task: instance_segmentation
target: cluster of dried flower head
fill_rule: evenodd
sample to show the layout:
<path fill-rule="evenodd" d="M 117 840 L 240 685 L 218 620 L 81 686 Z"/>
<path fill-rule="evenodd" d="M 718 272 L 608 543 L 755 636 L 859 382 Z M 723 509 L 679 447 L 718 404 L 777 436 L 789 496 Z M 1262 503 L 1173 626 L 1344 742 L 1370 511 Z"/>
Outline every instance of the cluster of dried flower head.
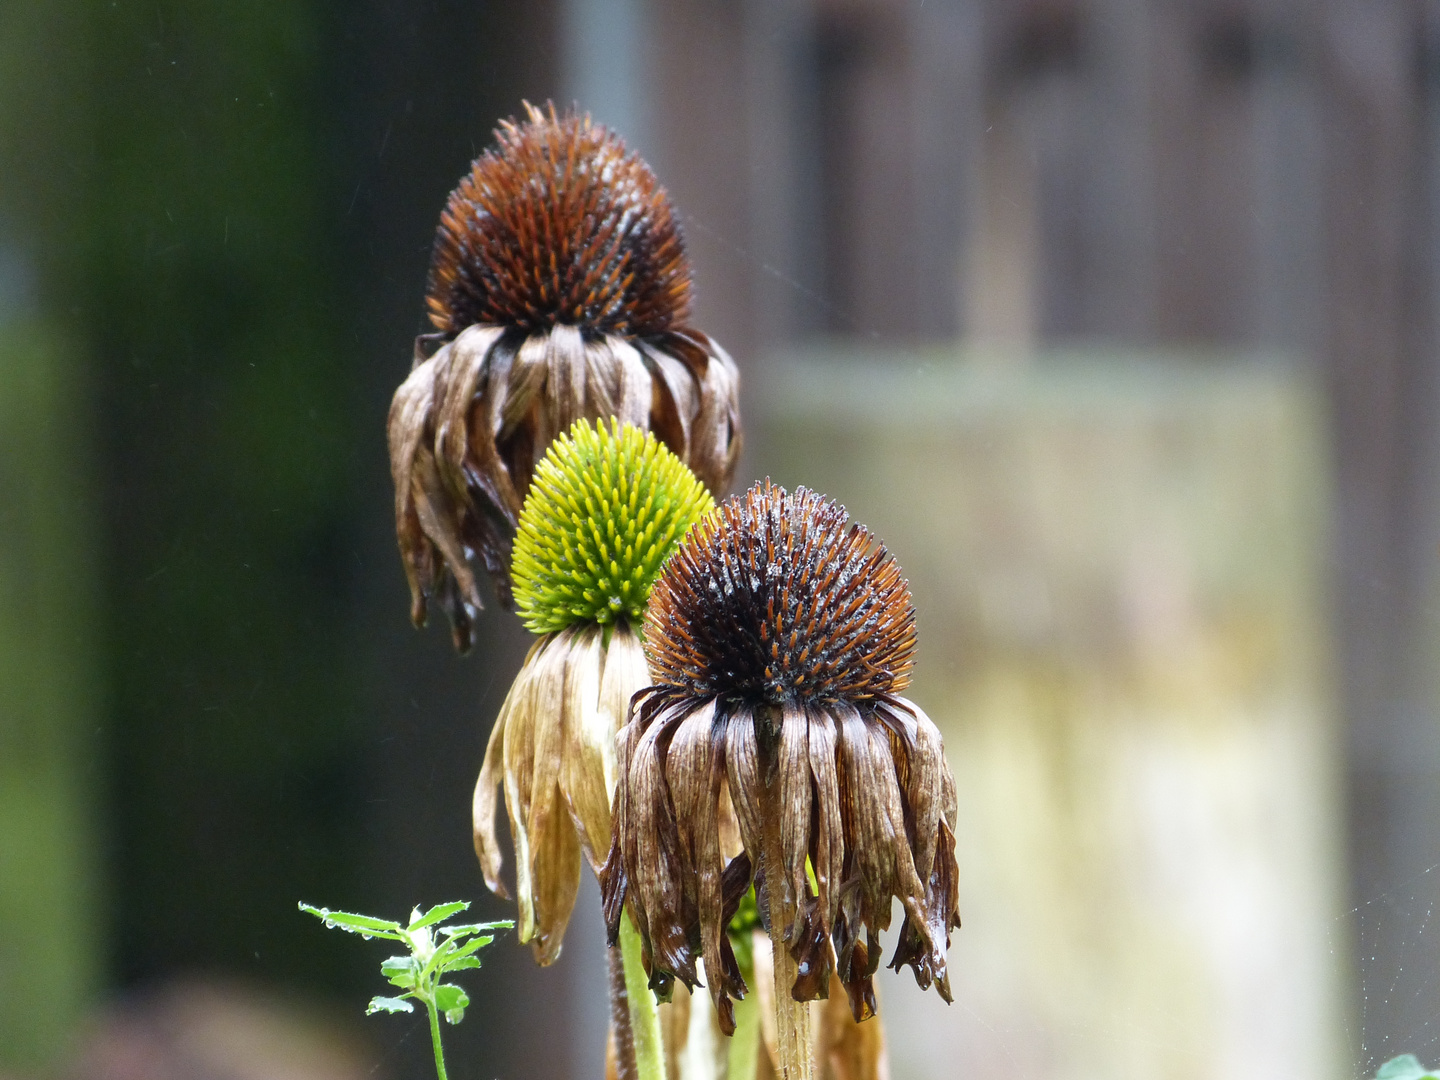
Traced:
<path fill-rule="evenodd" d="M 937 728 L 905 697 L 916 636 L 910 593 L 893 558 L 838 506 L 802 488 L 792 494 L 767 482 L 709 512 L 733 476 L 740 445 L 737 372 L 726 352 L 688 324 L 690 273 L 673 208 L 647 166 L 589 118 L 529 108 L 524 123 L 506 123 L 448 200 L 434 246 L 427 301 L 436 333 L 417 338 L 414 367 L 392 402 L 388 429 L 400 547 L 419 625 L 432 598 L 448 611 L 458 647 L 467 648 L 480 599 L 471 560 L 481 560 L 504 607 L 516 606 L 540 639 L 532 649 L 494 725 L 474 800 L 475 844 L 488 887 L 507 896 L 494 821 L 502 786 L 514 844 L 521 935 L 544 964 L 557 957 L 578 886 L 581 852 L 601 877 L 612 944 L 628 910 L 639 933 L 650 984 L 663 997 L 676 977 L 694 987 L 704 971 L 723 1031 L 734 1030 L 732 999 L 748 992 L 727 931 L 751 885 L 776 950 L 775 973 L 794 1002 L 824 997 L 838 975 L 857 1021 L 872 1015 L 879 942 L 897 896 L 906 916 L 891 966 L 912 965 L 918 981 L 949 998 L 944 955 L 956 917 L 955 792 Z"/>
<path fill-rule="evenodd" d="M 484 152 L 449 198 L 436 238 L 426 304 L 437 332 L 417 339 L 413 371 L 394 396 L 388 426 L 399 544 L 412 594 L 412 620 L 423 625 L 432 598 L 447 610 L 458 648 L 467 649 L 481 601 L 470 559 L 477 556 L 490 575 L 502 606 L 511 606 L 510 546 L 535 467 L 552 440 L 579 419 L 615 417 L 656 435 L 714 492 L 728 487 L 740 452 L 737 370 L 729 356 L 707 336 L 689 325 L 690 270 L 669 198 L 646 164 L 587 116 L 546 114 L 528 106 L 526 122 L 501 124 L 496 148 Z"/>
<path fill-rule="evenodd" d="M 658 971 L 695 986 L 699 954 L 725 1030 L 733 1029 L 728 998 L 746 992 L 725 932 L 742 893 L 756 881 L 763 914 L 799 966 L 790 993 L 799 1002 L 826 995 L 832 970 L 846 986 L 857 1022 L 874 1013 L 873 975 L 879 962 L 878 933 L 889 926 L 892 896 L 900 898 L 907 918 L 891 966 L 912 965 L 922 988 L 934 982 L 949 1001 L 945 956 L 958 907 L 954 853 L 955 793 L 939 732 L 920 708 L 899 695 L 909 681 L 916 632 L 910 592 L 890 554 L 839 506 L 801 487 L 792 494 L 767 482 L 726 503 L 691 531 L 655 585 L 645 627 L 645 648 L 653 685 L 636 697 L 631 720 L 621 732 L 613 846 L 602 880 L 607 919 L 614 934 L 626 896 Z M 726 800 L 734 809 L 744 850 L 727 861 L 721 851 L 720 820 Z"/>

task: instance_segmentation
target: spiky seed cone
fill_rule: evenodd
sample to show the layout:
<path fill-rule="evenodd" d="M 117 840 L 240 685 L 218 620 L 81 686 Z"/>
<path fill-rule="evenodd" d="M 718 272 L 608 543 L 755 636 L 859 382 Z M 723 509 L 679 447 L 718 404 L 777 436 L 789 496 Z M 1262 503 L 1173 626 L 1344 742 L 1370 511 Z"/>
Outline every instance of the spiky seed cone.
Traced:
<path fill-rule="evenodd" d="M 578 621 L 605 625 L 623 617 L 638 626 L 652 586 L 667 556 L 695 522 L 714 507 L 713 498 L 679 459 L 652 436 L 617 420 L 592 426 L 583 419 L 553 442 L 538 468 L 520 518 L 512 566 L 516 606 L 527 627 L 535 633 L 552 633 Z"/>
<path fill-rule="evenodd" d="M 471 561 L 478 560 L 490 574 L 501 606 L 513 607 L 509 569 L 515 530 L 537 464 L 554 438 L 577 420 L 614 417 L 655 434 L 714 493 L 728 488 L 741 450 L 738 371 L 728 354 L 705 334 L 688 325 L 689 271 L 675 214 L 647 166 L 588 118 L 528 107 L 525 121 L 501 124 L 497 147 L 482 156 L 449 199 L 435 242 L 427 301 L 437 333 L 417 337 L 412 371 L 393 398 L 388 427 L 399 547 L 412 593 L 412 619 L 421 626 L 433 601 L 450 615 L 457 647 L 468 649 L 481 600 Z"/>
<path fill-rule="evenodd" d="M 741 500 L 727 500 L 715 517 L 696 528 L 678 550 L 671 568 L 656 586 L 650 608 L 646 652 L 656 682 L 684 688 L 699 698 L 718 695 L 777 703 L 798 697 L 813 701 L 858 701 L 901 692 L 909 683 L 915 640 L 915 615 L 910 592 L 896 562 L 861 524 L 847 525 L 845 509 L 801 486 L 791 495 L 768 482 L 752 487 Z"/>
<path fill-rule="evenodd" d="M 447 336 L 478 323 L 514 326 L 534 331 L 565 323 L 626 337 L 655 335 L 683 324 L 689 315 L 690 273 L 683 240 L 667 194 L 644 161 L 626 149 L 622 140 L 584 115 L 557 115 L 552 103 L 547 115 L 527 105 L 528 121 L 501 123 L 497 147 L 484 153 L 450 196 L 435 239 L 427 298 L 430 319 Z"/>

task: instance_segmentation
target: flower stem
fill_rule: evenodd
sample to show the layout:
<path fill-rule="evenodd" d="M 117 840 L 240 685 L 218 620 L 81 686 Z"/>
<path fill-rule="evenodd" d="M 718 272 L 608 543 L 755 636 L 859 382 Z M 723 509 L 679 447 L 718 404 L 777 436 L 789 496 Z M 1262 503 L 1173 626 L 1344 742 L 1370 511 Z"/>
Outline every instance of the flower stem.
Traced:
<path fill-rule="evenodd" d="M 663 1045 L 654 995 L 649 987 L 643 964 L 641 940 L 627 913 L 622 913 L 619 929 L 619 942 L 623 960 L 626 992 L 629 1002 L 631 1029 L 638 1080 L 666 1080 Z"/>
<path fill-rule="evenodd" d="M 438 1013 L 434 1002 L 426 1000 L 426 1002 L 438 1080 L 448 1080 L 443 1055 Z"/>
<path fill-rule="evenodd" d="M 610 999 L 611 1044 L 613 1049 L 616 1080 L 638 1080 L 629 999 L 622 948 L 611 948 L 606 950 Z"/>

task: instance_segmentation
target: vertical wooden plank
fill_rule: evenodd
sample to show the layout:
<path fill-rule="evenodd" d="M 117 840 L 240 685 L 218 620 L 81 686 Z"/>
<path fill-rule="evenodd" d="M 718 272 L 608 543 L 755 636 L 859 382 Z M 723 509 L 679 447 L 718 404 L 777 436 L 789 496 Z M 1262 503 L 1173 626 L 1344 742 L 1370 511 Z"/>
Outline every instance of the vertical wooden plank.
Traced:
<path fill-rule="evenodd" d="M 1028 366 L 962 365 L 940 351 L 899 355 L 834 349 L 767 364 L 766 414 L 757 425 L 756 462 L 780 483 L 810 485 L 837 498 L 888 545 L 913 585 L 919 619 L 918 663 L 911 695 L 941 726 L 960 795 L 961 928 L 950 951 L 951 1008 L 899 975 L 881 984 L 892 1073 L 918 1080 L 1213 1078 L 1265 1080 L 1282 1074 L 1329 1080 L 1351 1075 L 1343 1043 L 1343 893 L 1339 736 L 1326 668 L 1324 415 L 1314 381 L 1276 366 L 1231 366 L 1214 356 L 1183 365 L 1155 355 L 1039 356 Z"/>
<path fill-rule="evenodd" d="M 910 9 L 909 24 L 913 110 L 913 168 L 915 179 L 915 212 L 911 226 L 911 284 L 915 297 L 913 336 L 942 340 L 955 338 L 961 328 L 962 296 L 962 260 L 968 234 L 976 225 L 973 215 L 980 178 L 980 147 L 984 134 L 981 5 L 975 0 L 938 0 Z"/>

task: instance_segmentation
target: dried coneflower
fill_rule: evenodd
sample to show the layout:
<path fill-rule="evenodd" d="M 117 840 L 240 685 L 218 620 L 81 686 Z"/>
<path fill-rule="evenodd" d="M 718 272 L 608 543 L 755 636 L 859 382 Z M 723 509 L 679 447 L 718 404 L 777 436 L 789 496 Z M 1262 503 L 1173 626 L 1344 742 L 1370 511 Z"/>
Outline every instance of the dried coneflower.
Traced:
<path fill-rule="evenodd" d="M 510 607 L 510 546 L 535 467 L 552 439 L 578 419 L 613 417 L 653 433 L 714 492 L 727 487 L 739 453 L 738 373 L 726 352 L 689 324 L 690 270 L 679 225 L 667 195 L 645 163 L 590 117 L 528 107 L 525 121 L 501 123 L 496 147 L 483 153 L 450 196 L 435 239 L 428 285 L 427 310 L 436 332 L 417 339 L 413 372 L 393 397 L 388 426 L 391 463 L 396 487 L 397 535 L 412 593 L 412 619 L 423 624 L 431 597 L 448 610 L 458 648 L 467 648 L 480 598 L 469 560 L 477 555 L 492 577 L 501 603 Z"/>
<path fill-rule="evenodd" d="M 889 926 L 892 896 L 901 899 L 906 919 L 891 966 L 911 965 L 922 988 L 932 983 L 949 1000 L 945 952 L 959 916 L 954 852 L 955 792 L 939 732 L 920 708 L 899 695 L 909 683 L 916 634 L 909 589 L 892 557 L 839 506 L 801 487 L 791 494 L 767 482 L 728 502 L 691 531 L 655 585 L 645 626 L 645 649 L 654 683 L 634 699 L 630 718 L 620 735 L 612 849 L 601 880 L 612 939 L 628 907 L 649 953 L 652 984 L 661 993 L 673 977 L 695 985 L 699 957 L 724 1026 L 744 986 L 725 930 L 752 879 L 774 947 L 776 1000 L 807 1001 L 827 994 L 832 970 L 845 984 L 856 1020 L 874 1013 L 872 976 L 879 962 L 879 933 Z M 808 1076 L 804 1010 L 790 1009 L 778 1035 L 785 1076 Z M 725 864 L 718 827 L 727 794 L 738 818 L 744 852 Z"/>
<path fill-rule="evenodd" d="M 539 466 L 518 523 L 513 565 L 516 605 L 528 628 L 542 636 L 531 649 L 493 727 L 473 800 L 474 844 L 488 887 L 508 897 L 501 875 L 503 857 L 496 833 L 497 789 L 502 783 L 513 842 L 520 940 L 532 943 L 538 960 L 545 965 L 557 958 L 579 884 L 582 851 L 598 873 L 611 843 L 610 800 L 616 777 L 615 738 L 631 696 L 650 681 L 636 628 L 660 566 L 694 522 L 713 507 L 712 497 L 680 460 L 651 435 L 613 419 L 608 426 L 580 420 L 554 440 Z"/>

